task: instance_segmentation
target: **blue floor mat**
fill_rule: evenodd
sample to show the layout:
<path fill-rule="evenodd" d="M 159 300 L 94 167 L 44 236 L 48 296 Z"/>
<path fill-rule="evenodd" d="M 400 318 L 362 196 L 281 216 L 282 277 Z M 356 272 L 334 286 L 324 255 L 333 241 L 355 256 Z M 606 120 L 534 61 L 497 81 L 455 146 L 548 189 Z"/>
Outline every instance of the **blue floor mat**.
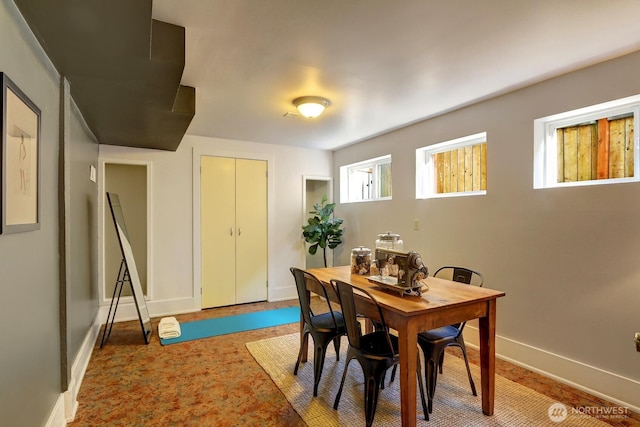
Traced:
<path fill-rule="evenodd" d="M 209 319 L 180 323 L 181 334 L 180 337 L 160 340 L 162 345 L 166 345 L 189 341 L 221 335 L 244 331 L 276 326 L 300 321 L 300 308 L 296 306 L 277 309 Z"/>

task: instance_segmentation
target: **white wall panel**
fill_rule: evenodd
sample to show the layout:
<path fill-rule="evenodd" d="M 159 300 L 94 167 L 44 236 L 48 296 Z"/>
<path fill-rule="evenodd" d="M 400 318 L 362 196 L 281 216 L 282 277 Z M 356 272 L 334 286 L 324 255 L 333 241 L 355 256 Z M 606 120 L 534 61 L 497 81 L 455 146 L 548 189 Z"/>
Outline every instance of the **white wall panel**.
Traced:
<path fill-rule="evenodd" d="M 100 145 L 100 158 L 148 161 L 153 165 L 152 206 L 150 213 L 153 223 L 153 253 L 154 301 L 148 302 L 152 317 L 179 312 L 199 309 L 199 278 L 194 276 L 194 230 L 193 211 L 194 207 L 193 164 L 194 153 L 205 155 L 267 159 L 269 163 L 268 198 L 269 301 L 297 298 L 293 279 L 289 271 L 290 266 L 304 267 L 304 252 L 302 242 L 302 175 L 328 176 L 331 172 L 331 152 L 230 140 L 200 137 L 187 135 L 176 152 L 170 152 Z M 126 316 L 127 310 L 118 310 L 119 314 Z"/>
<path fill-rule="evenodd" d="M 413 125 L 337 151 L 334 155 L 334 176 L 338 176 L 340 166 L 389 153 L 393 159 L 393 201 L 337 205 L 336 214 L 345 220 L 345 249 L 359 245 L 372 246 L 378 233 L 390 230 L 402 235 L 405 249 L 417 250 L 432 272 L 444 264 L 459 264 L 483 272 L 486 286 L 505 291 L 507 296 L 498 302 L 497 333 L 500 337 L 556 356 L 562 363 L 548 364 L 549 358 L 535 358 L 531 366 L 577 383 L 593 389 L 593 382 L 575 373 L 585 371 L 558 369 L 569 360 L 607 373 L 612 380 L 598 392 L 640 408 L 640 383 L 639 356 L 633 344 L 634 332 L 640 330 L 640 262 L 640 183 L 533 190 L 533 121 L 537 118 L 640 93 L 640 81 L 632 70 L 640 70 L 640 52 L 556 78 Z M 487 131 L 487 194 L 483 196 L 415 200 L 415 149 L 448 140 Z M 349 251 L 343 250 L 337 263 L 348 264 Z M 636 393 L 626 392 L 629 383 L 636 384 Z M 508 352 L 515 346 L 505 346 L 508 358 L 519 359 Z M 413 219 L 419 219 L 420 229 L 413 230 Z"/>

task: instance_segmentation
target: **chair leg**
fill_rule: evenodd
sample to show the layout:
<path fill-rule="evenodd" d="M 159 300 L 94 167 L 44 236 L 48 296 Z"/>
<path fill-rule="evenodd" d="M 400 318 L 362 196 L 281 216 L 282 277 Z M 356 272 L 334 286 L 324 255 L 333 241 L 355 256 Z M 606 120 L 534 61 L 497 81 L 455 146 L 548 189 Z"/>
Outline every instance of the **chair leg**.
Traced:
<path fill-rule="evenodd" d="M 473 396 L 477 396 L 476 388 L 471 374 L 468 360 L 467 355 L 466 348 L 463 346 L 459 347 L 461 348 L 463 354 L 469 380 L 472 391 Z"/>
<path fill-rule="evenodd" d="M 326 350 L 323 346 L 319 345 L 315 346 L 314 363 L 314 386 L 313 397 L 317 396 L 319 383 L 322 373 L 325 356 Z"/>
<path fill-rule="evenodd" d="M 394 365 L 394 368 L 393 366 L 390 382 L 393 382 L 395 378 L 397 367 L 399 365 Z"/>
<path fill-rule="evenodd" d="M 438 368 L 437 360 L 430 359 L 425 361 L 425 379 L 427 388 L 428 404 L 428 412 L 432 413 L 432 406 L 433 397 L 435 393 L 436 384 L 437 380 Z"/>
<path fill-rule="evenodd" d="M 423 383 L 421 363 L 420 360 L 420 355 L 418 351 L 417 372 L 418 382 L 421 400 L 424 416 L 426 421 L 429 421 L 429 413 L 425 399 L 425 388 Z M 396 366 L 398 365 L 394 365 L 394 373 Z"/>
<path fill-rule="evenodd" d="M 308 333 L 309 332 L 305 331 L 302 338 L 299 352 L 297 361 L 296 362 L 294 369 L 294 375 L 298 375 L 297 374 L 299 367 L 303 354 L 303 350 L 305 347 L 308 341 Z"/>
<path fill-rule="evenodd" d="M 348 367 L 349 364 L 352 358 L 348 354 L 347 357 L 341 381 L 338 392 L 334 401 L 334 405 L 333 406 L 334 410 L 338 409 L 339 402 L 342 392 L 347 373 Z"/>
<path fill-rule="evenodd" d="M 375 415 L 380 388 L 380 385 L 383 380 L 384 374 L 384 370 L 379 376 L 373 375 L 365 379 L 365 404 L 366 426 L 369 427 L 373 424 L 373 422 Z"/>
<path fill-rule="evenodd" d="M 422 371 L 420 357 L 420 353 L 418 350 L 417 368 L 417 372 L 418 382 L 421 399 L 422 406 L 424 415 L 425 416 L 425 420 L 429 420 L 427 405 L 425 397 L 425 388 L 423 379 L 422 375 Z M 394 381 L 398 365 L 397 364 L 393 366 L 390 382 Z"/>
<path fill-rule="evenodd" d="M 441 356 L 439 360 L 439 373 L 442 374 L 443 372 L 443 365 L 445 354 L 447 352 L 443 351 Z"/>
<path fill-rule="evenodd" d="M 336 355 L 336 360 L 339 361 L 340 349 L 341 340 L 341 336 L 337 336 L 339 337 L 334 338 L 333 342 Z"/>

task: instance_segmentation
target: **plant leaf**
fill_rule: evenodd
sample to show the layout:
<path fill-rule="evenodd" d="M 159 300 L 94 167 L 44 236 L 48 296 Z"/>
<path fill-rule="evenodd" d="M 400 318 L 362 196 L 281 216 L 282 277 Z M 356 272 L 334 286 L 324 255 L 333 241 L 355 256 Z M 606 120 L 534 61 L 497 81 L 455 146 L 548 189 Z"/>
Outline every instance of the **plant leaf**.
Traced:
<path fill-rule="evenodd" d="M 304 240 L 313 245 L 309 247 L 309 254 L 316 255 L 319 246 L 324 252 L 328 246 L 332 250 L 342 243 L 342 231 L 341 227 L 343 220 L 334 217 L 335 203 L 327 203 L 327 196 L 323 195 L 321 202 L 313 205 L 314 210 L 308 213 L 311 215 L 307 220 L 307 225 L 302 226 Z"/>

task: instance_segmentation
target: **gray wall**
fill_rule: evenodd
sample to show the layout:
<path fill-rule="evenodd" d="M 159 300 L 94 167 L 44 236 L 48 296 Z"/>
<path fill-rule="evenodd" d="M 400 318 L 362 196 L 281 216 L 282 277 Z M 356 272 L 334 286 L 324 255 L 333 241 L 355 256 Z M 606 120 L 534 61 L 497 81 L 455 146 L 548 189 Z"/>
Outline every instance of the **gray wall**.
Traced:
<path fill-rule="evenodd" d="M 12 3 L 5 1 L 0 5 L 0 70 L 6 73 L 41 110 L 40 177 L 41 230 L 0 236 L 0 324 L 4 325 L 2 350 L 0 354 L 0 410 L 3 425 L 39 426 L 44 423 L 59 395 L 61 386 L 60 369 L 60 353 L 58 255 L 58 117 L 59 105 L 58 76 L 48 67 L 39 50 L 32 46 L 30 34 L 21 29 L 14 18 L 15 8 Z"/>
<path fill-rule="evenodd" d="M 97 258 L 98 248 L 97 217 L 98 219 L 97 184 L 90 180 L 90 166 L 98 167 L 98 145 L 93 135 L 87 128 L 78 110 L 72 106 L 71 115 L 71 135 L 69 143 L 69 155 L 66 164 L 70 171 L 70 182 L 64 187 L 70 199 L 70 208 L 67 218 L 70 239 L 66 242 L 67 251 L 70 255 L 68 283 L 66 287 L 68 291 L 67 324 L 68 345 L 67 356 L 70 367 L 80 348 L 99 309 L 98 268 Z"/>
<path fill-rule="evenodd" d="M 66 187 L 70 203 L 67 222 L 71 224 L 69 246 L 65 249 L 72 268 L 69 272 L 70 284 L 60 280 L 59 221 L 59 195 L 64 194 L 59 184 L 60 104 L 59 77 L 10 0 L 3 0 L 0 4 L 0 71 L 6 73 L 41 110 L 40 175 L 41 229 L 33 232 L 0 235 L 0 322 L 3 326 L 3 344 L 0 353 L 0 417 L 4 426 L 37 426 L 44 425 L 65 388 L 68 365 L 72 362 L 97 310 L 95 291 L 96 225 L 95 188 L 88 184 L 89 163 L 97 163 L 97 147 L 86 132 L 81 129 L 79 116 L 71 119 L 68 164 L 69 175 L 75 182 Z"/>
<path fill-rule="evenodd" d="M 339 176 L 339 167 L 353 162 L 392 153 L 393 201 L 337 205 L 336 215 L 344 219 L 346 238 L 339 255 L 340 264 L 348 264 L 349 249 L 358 245 L 373 247 L 377 233 L 391 230 L 402 235 L 405 249 L 419 250 L 431 271 L 445 264 L 460 264 L 484 273 L 486 286 L 505 291 L 507 296 L 498 302 L 497 334 L 509 342 L 584 364 L 635 381 L 635 394 L 623 390 L 616 398 L 639 405 L 640 356 L 633 347 L 633 334 L 640 329 L 640 183 L 533 190 L 533 121 L 537 118 L 640 93 L 640 52 L 556 78 L 395 131 L 338 151 L 334 153 L 334 176 Z M 486 196 L 415 200 L 415 149 L 487 130 L 488 182 Z M 571 378 L 581 385 L 589 384 L 589 378 Z M 420 230 L 413 230 L 413 218 L 420 220 Z M 336 200 L 339 200 L 339 181 L 335 180 Z M 533 366 L 551 372 L 554 366 Z M 570 373 L 560 371 L 555 373 L 566 379 Z"/>

